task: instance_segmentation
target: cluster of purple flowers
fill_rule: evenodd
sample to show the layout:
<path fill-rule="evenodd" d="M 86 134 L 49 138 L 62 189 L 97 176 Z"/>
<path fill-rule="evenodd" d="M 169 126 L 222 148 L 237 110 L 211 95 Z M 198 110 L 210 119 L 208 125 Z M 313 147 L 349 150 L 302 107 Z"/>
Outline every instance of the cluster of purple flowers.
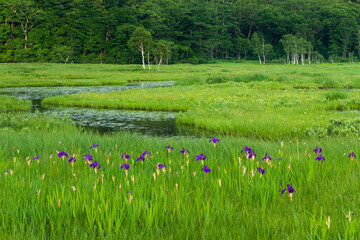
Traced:
<path fill-rule="evenodd" d="M 90 154 L 86 154 L 86 156 L 85 154 L 83 160 L 87 160 L 86 159 L 89 161 L 92 161 L 93 159 L 91 155 Z"/>
<path fill-rule="evenodd" d="M 264 160 L 267 161 L 272 161 L 273 159 L 266 153 L 265 157 L 261 160 L 264 161 Z"/>
<path fill-rule="evenodd" d="M 89 148 L 92 149 L 90 148 L 95 148 L 99 146 L 98 144 L 94 144 Z"/>
<path fill-rule="evenodd" d="M 206 159 L 206 155 L 205 157 L 204 153 L 199 154 L 201 155 L 196 156 L 196 161 L 201 160 L 205 160 Z"/>
<path fill-rule="evenodd" d="M 184 148 L 180 151 L 180 153 L 184 154 L 187 153 L 185 152 L 190 153 L 190 151 Z"/>
<path fill-rule="evenodd" d="M 287 188 L 283 189 L 281 193 L 282 194 L 286 191 L 288 191 L 290 194 L 296 192 L 293 187 L 289 184 L 287 184 Z"/>
<path fill-rule="evenodd" d="M 95 161 L 89 165 L 91 167 L 95 169 L 97 167 L 98 167 L 98 171 L 101 167 L 100 163 L 99 165 L 97 161 Z"/>
<path fill-rule="evenodd" d="M 249 147 L 248 148 L 245 144 L 244 150 L 243 148 L 241 151 L 242 154 L 245 150 L 246 154 L 246 155 L 249 159 L 257 157 L 256 156 L 256 155 L 253 150 Z"/>
<path fill-rule="evenodd" d="M 74 157 L 70 157 L 68 161 L 68 163 L 74 162 L 75 164 L 76 160 Z"/>
<path fill-rule="evenodd" d="M 129 170 L 130 169 L 130 165 L 126 164 L 124 164 L 119 168 L 121 169 L 125 168 L 125 170 Z"/>
<path fill-rule="evenodd" d="M 61 151 L 57 154 L 59 158 L 66 156 L 64 157 L 68 158 L 68 154 L 66 152 L 62 151 Z"/>
<path fill-rule="evenodd" d="M 200 170 L 203 171 L 206 173 L 211 172 L 211 169 L 206 165 L 203 166 L 205 167 Z"/>
<path fill-rule="evenodd" d="M 220 142 L 220 140 L 215 138 L 214 136 L 213 138 L 209 140 L 209 142 L 213 142 L 215 145 L 216 142 Z"/>
<path fill-rule="evenodd" d="M 325 160 L 324 156 L 321 155 L 322 149 L 323 148 L 318 148 L 318 146 L 316 146 L 316 148 L 312 151 L 317 154 L 316 161 L 317 159 L 320 163 L 321 160 L 325 161 Z"/>
<path fill-rule="evenodd" d="M 322 152 L 322 148 L 318 148 L 318 146 L 316 146 L 316 148 L 312 151 L 316 153 L 316 154 L 320 154 Z"/>
<path fill-rule="evenodd" d="M 129 159 L 130 157 L 125 151 L 124 154 L 121 155 L 121 158 L 124 159 Z"/>
<path fill-rule="evenodd" d="M 166 168 L 166 165 L 160 164 L 158 165 L 159 169 Z"/>
<path fill-rule="evenodd" d="M 93 160 L 93 157 L 89 154 L 85 154 L 83 160 L 92 161 L 94 161 L 89 165 L 91 168 L 98 169 L 102 167 L 98 162 Z M 245 145 L 245 146 L 241 151 L 241 153 L 245 153 L 248 159 L 257 157 L 253 150 L 249 147 Z M 316 160 L 321 161 L 326 159 L 321 155 L 322 149 L 317 146 L 313 151 L 317 155 Z M 296 192 L 293 187 L 289 184 L 287 184 L 287 187 L 281 191 L 282 195 L 286 190 L 291 194 Z M 144 151 L 137 159 L 136 161 L 140 160 L 145 161 L 146 155 L 153 155 L 148 151 Z M 61 151 L 57 154 L 60 158 L 64 157 L 68 158 L 70 156 L 66 152 Z M 196 157 L 196 161 L 203 160 L 207 158 L 203 152 Z M 212 171 L 207 165 L 203 165 L 205 166 L 200 170 L 207 174 Z M 268 162 L 273 160 L 267 152 L 265 156 L 262 160 Z M 126 171 L 130 169 L 130 164 L 124 163 L 119 169 L 125 169 Z M 125 160 L 130 158 L 129 154 L 125 152 L 121 155 L 121 159 Z M 221 141 L 214 137 L 208 141 L 214 144 Z M 262 176 L 265 172 L 265 170 L 258 166 L 257 170 Z M 353 151 L 349 154 L 349 158 L 352 159 L 357 158 Z M 183 154 L 190 153 L 190 151 L 184 148 L 179 152 Z M 169 152 L 174 150 L 172 146 L 169 145 L 165 147 Z M 76 162 L 76 160 L 74 157 L 70 157 L 68 161 L 69 163 Z M 156 166 L 161 169 L 168 167 L 164 164 L 159 164 Z M 98 144 L 94 144 L 89 148 L 95 148 L 99 146 Z M 35 160 L 41 157 L 37 156 L 31 159 Z M 281 161 L 281 158 L 277 159 Z"/>
<path fill-rule="evenodd" d="M 169 152 L 173 150 L 173 147 L 170 145 L 169 145 L 165 147 L 166 150 L 167 148 Z"/>
<path fill-rule="evenodd" d="M 152 155 L 150 152 L 146 151 L 144 151 L 143 154 L 139 155 L 139 156 L 136 161 L 140 160 L 145 161 L 145 157 L 147 154 Z"/>
<path fill-rule="evenodd" d="M 59 158 L 63 158 L 61 157 L 67 158 L 69 157 L 68 153 L 64 152 L 65 151 L 61 151 L 57 154 Z M 72 157 L 71 156 L 68 160 L 68 163 L 73 163 L 71 162 L 75 163 L 76 162 L 76 158 Z"/>
<path fill-rule="evenodd" d="M 350 160 L 351 159 L 355 159 L 356 157 L 357 156 L 353 153 L 355 152 L 351 152 L 349 155 Z"/>
<path fill-rule="evenodd" d="M 265 172 L 265 170 L 260 167 L 256 169 L 262 174 L 266 173 Z"/>

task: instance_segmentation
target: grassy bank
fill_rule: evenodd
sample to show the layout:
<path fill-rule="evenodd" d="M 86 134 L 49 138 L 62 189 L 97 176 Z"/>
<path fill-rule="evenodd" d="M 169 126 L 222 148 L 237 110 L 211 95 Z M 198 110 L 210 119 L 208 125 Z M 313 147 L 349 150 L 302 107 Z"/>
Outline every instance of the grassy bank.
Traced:
<path fill-rule="evenodd" d="M 30 101 L 25 101 L 19 98 L 3 96 L 0 96 L 0 113 L 3 112 L 25 111 L 27 111 L 31 109 L 32 105 Z"/>
<path fill-rule="evenodd" d="M 270 88 L 266 82 L 251 83 L 242 83 L 229 82 L 221 84 L 184 85 L 167 88 L 147 89 L 137 89 L 128 91 L 105 93 L 84 93 L 66 96 L 58 96 L 44 99 L 43 104 L 86 107 L 119 109 L 123 108 L 152 110 L 183 111 L 177 115 L 177 121 L 182 124 L 192 125 L 221 133 L 268 139 L 279 139 L 283 137 L 302 138 L 314 127 L 327 128 L 331 120 L 340 122 L 351 119 L 358 119 L 358 113 L 349 111 L 341 112 L 335 110 L 351 110 L 358 109 L 360 100 L 357 91 L 347 91 L 340 89 L 330 90 L 308 89 L 297 89 L 291 88 L 284 90 Z M 355 125 L 356 129 L 359 130 L 359 126 Z"/>
<path fill-rule="evenodd" d="M 39 128 L 25 121 L 19 125 L 17 119 L 6 119 L 4 115 L 0 120 L 0 168 L 3 172 L 0 177 L 2 183 L 0 216 L 1 222 L 0 235 L 4 238 L 25 238 L 40 239 L 61 237 L 65 239 L 134 238 L 188 238 L 193 239 L 223 238 L 227 239 L 262 238 L 270 239 L 303 238 L 342 239 L 359 237 L 360 225 L 356 214 L 359 210 L 359 161 L 347 158 L 351 151 L 360 152 L 358 140 L 354 138 L 336 138 L 295 142 L 287 140 L 271 142 L 241 138 L 221 137 L 215 148 L 207 139 L 196 139 L 186 138 L 178 139 L 144 138 L 137 135 L 119 134 L 103 136 L 87 132 L 83 133 L 74 129 L 72 124 L 40 117 L 33 117 L 31 121 L 39 121 Z M 96 172 L 83 157 L 89 153 L 102 166 Z M 257 156 L 253 160 L 247 159 L 241 151 L 244 145 L 250 146 Z M 76 163 L 68 163 L 68 158 L 59 158 L 56 153 L 62 150 L 77 159 Z M 313 150 L 317 146 L 321 147 L 326 160 L 319 163 Z M 128 175 L 120 166 L 127 162 L 120 157 L 125 152 L 130 154 Z M 281 193 L 289 183 L 295 190 L 290 201 L 289 192 Z M 145 151 L 151 152 L 144 162 L 135 160 Z M 271 166 L 262 161 L 267 152 L 273 159 Z M 202 152 L 208 157 L 203 162 L 194 160 Z M 178 152 L 184 147 L 190 151 L 188 157 Z M 158 170 L 157 164 L 167 164 L 166 171 Z M 205 164 L 212 170 L 206 174 L 201 170 Z M 175 149 L 169 153 L 164 147 L 170 144 Z M 349 221 L 346 216 L 350 210 L 355 213 Z M 266 170 L 262 176 L 257 170 L 258 166 Z M 50 128 L 43 127 L 49 121 L 53 121 Z M 329 229 L 326 223 L 329 216 L 331 220 Z M 88 149 L 94 144 L 99 144 L 97 148 Z"/>
<path fill-rule="evenodd" d="M 223 64 L 195 65 L 181 64 L 165 66 L 161 66 L 160 70 L 155 69 L 143 71 L 140 65 L 116 65 L 88 64 L 84 65 L 64 64 L 0 64 L 0 87 L 33 86 L 85 86 L 108 85 L 118 85 L 126 83 L 130 81 L 142 81 L 185 80 L 180 84 L 187 84 L 195 82 L 199 83 L 203 82 L 210 83 L 234 81 L 235 82 L 256 82 L 261 81 L 281 83 L 280 87 L 293 86 L 297 88 L 360 88 L 360 77 L 358 73 L 360 70 L 360 64 L 329 64 L 297 66 L 289 65 L 262 65 L 247 63 L 225 63 Z"/>

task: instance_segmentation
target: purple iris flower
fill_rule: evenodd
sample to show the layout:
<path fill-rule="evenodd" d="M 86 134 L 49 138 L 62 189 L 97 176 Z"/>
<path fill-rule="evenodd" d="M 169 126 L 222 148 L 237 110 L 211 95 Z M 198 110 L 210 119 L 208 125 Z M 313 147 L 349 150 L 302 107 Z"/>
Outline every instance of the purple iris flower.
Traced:
<path fill-rule="evenodd" d="M 287 188 L 283 189 L 281 193 L 282 195 L 286 190 L 289 191 L 289 193 L 293 193 L 296 192 L 291 185 L 287 184 Z"/>
<path fill-rule="evenodd" d="M 316 148 L 312 151 L 316 153 L 316 154 L 320 154 L 322 152 L 322 148 L 318 148 L 318 146 L 316 146 Z"/>
<path fill-rule="evenodd" d="M 248 151 L 252 151 L 251 148 L 250 148 L 245 145 L 244 149 L 241 150 L 241 153 L 243 153 L 243 151 L 250 152 Z"/>
<path fill-rule="evenodd" d="M 89 148 L 92 149 L 90 148 L 95 148 L 99 146 L 98 144 L 94 144 Z"/>
<path fill-rule="evenodd" d="M 201 169 L 201 171 L 204 171 L 206 173 L 211 172 L 210 168 L 206 165 L 205 164 L 204 168 Z"/>
<path fill-rule="evenodd" d="M 263 161 L 267 159 L 271 161 L 273 160 L 266 152 L 266 156 L 261 160 Z"/>
<path fill-rule="evenodd" d="M 201 160 L 205 160 L 206 158 L 206 157 L 202 152 L 200 155 L 196 156 L 196 161 Z"/>
<path fill-rule="evenodd" d="M 315 159 L 319 161 L 324 160 L 325 162 L 325 159 L 321 154 Z"/>
<path fill-rule="evenodd" d="M 97 165 L 98 164 L 97 161 L 95 161 L 88 166 L 95 168 Z"/>
<path fill-rule="evenodd" d="M 66 152 L 62 151 L 61 150 L 58 154 L 59 159 L 60 158 L 64 156 L 65 156 L 67 159 L 68 155 Z"/>
<path fill-rule="evenodd" d="M 147 154 L 151 155 L 151 153 L 147 151 L 143 151 L 145 152 L 141 155 L 144 156 Z"/>
<path fill-rule="evenodd" d="M 172 150 L 173 150 L 173 147 L 172 147 L 169 145 L 165 147 L 165 149 Z"/>
<path fill-rule="evenodd" d="M 36 160 L 40 158 L 40 156 L 38 155 L 35 157 L 31 159 L 33 160 L 37 159 Z"/>
<path fill-rule="evenodd" d="M 99 165 L 97 161 L 94 161 L 93 163 L 89 165 L 91 167 L 95 169 L 97 167 L 98 167 L 98 171 L 101 167 L 100 163 Z"/>
<path fill-rule="evenodd" d="M 88 159 L 88 161 L 92 161 L 93 159 L 91 155 L 90 154 L 86 154 L 86 156 L 85 154 L 83 160 Z"/>
<path fill-rule="evenodd" d="M 250 147 L 248 147 L 245 145 L 244 149 L 241 150 L 241 152 L 242 154 L 245 150 L 248 154 L 248 157 L 251 158 L 256 157 L 256 155 Z"/>
<path fill-rule="evenodd" d="M 143 155 L 139 155 L 139 156 L 136 161 L 140 160 L 144 161 L 145 159 Z"/>
<path fill-rule="evenodd" d="M 74 157 L 70 157 L 70 160 L 69 158 L 68 163 L 75 162 L 76 162 L 76 159 Z"/>
<path fill-rule="evenodd" d="M 284 158 L 279 158 L 276 160 L 280 160 L 279 161 L 283 159 Z"/>
<path fill-rule="evenodd" d="M 126 192 L 131 194 L 131 191 L 128 191 Z"/>
<path fill-rule="evenodd" d="M 213 138 L 208 141 L 210 142 L 214 142 L 212 143 L 220 142 L 220 140 L 215 138 L 214 136 Z"/>
<path fill-rule="evenodd" d="M 339 122 L 339 125 L 343 124 L 341 123 L 343 122 Z"/>
<path fill-rule="evenodd" d="M 160 164 L 158 165 L 159 169 L 166 168 L 166 165 Z"/>
<path fill-rule="evenodd" d="M 124 159 L 124 158 L 129 159 L 130 157 L 125 151 L 124 154 L 121 155 L 121 158 Z"/>
<path fill-rule="evenodd" d="M 356 158 L 356 154 L 355 156 L 354 152 L 352 152 L 349 154 L 349 158 Z"/>
<path fill-rule="evenodd" d="M 182 148 L 184 149 L 179 152 L 184 154 L 186 152 L 190 153 L 190 151 L 185 149 L 186 148 Z"/>
<path fill-rule="evenodd" d="M 131 167 L 127 164 L 123 164 L 120 168 L 120 169 L 125 168 L 127 170 Z"/>
<path fill-rule="evenodd" d="M 256 169 L 262 174 L 266 173 L 265 172 L 265 170 L 260 167 Z"/>

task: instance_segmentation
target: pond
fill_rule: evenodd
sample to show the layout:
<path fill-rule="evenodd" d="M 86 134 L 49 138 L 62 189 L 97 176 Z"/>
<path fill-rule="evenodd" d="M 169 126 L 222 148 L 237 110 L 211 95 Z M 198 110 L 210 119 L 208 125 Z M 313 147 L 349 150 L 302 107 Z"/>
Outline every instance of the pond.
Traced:
<path fill-rule="evenodd" d="M 82 92 L 100 92 L 123 91 L 135 88 L 144 88 L 169 87 L 173 85 L 174 81 L 167 81 L 165 82 L 137 82 L 120 86 L 112 86 L 56 87 L 21 87 L 0 89 L 0 94 L 19 97 L 23 99 L 32 101 L 33 107 L 31 112 L 51 113 L 55 113 L 59 116 L 67 115 L 78 125 L 86 129 L 91 129 L 103 134 L 118 131 L 129 131 L 152 136 L 172 137 L 185 136 L 210 136 L 211 133 L 188 126 L 183 126 L 176 123 L 175 112 L 153 111 L 128 110 L 94 109 L 90 108 L 51 106 L 42 106 L 41 101 L 48 96 L 52 96 L 81 93 Z"/>

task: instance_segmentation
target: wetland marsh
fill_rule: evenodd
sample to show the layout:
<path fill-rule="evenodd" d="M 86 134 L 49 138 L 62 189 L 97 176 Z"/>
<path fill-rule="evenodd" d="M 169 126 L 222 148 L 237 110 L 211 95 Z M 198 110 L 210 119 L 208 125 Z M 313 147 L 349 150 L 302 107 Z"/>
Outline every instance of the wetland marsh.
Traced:
<path fill-rule="evenodd" d="M 3 184 L 0 200 L 0 236 L 7 238 L 85 238 L 89 239 L 148 238 L 198 238 L 333 239 L 355 239 L 359 237 L 360 222 L 358 218 L 360 201 L 359 166 L 358 162 L 360 117 L 358 112 L 359 106 L 360 64 L 330 64 L 305 66 L 240 64 L 180 65 L 165 66 L 159 71 L 144 71 L 138 66 L 37 64 L 5 64 L 0 66 L 0 72 L 4 73 L 0 81 L 0 107 L 4 113 L 0 114 L 0 168 L 3 172 L 0 177 Z M 67 109 L 70 117 L 76 115 L 88 124 L 106 122 L 116 124 L 121 115 L 127 125 L 139 130 L 136 134 L 128 131 L 120 126 L 100 134 L 59 113 Z M 179 128 L 190 125 L 193 130 L 208 129 L 210 133 L 188 137 L 173 130 L 173 134 L 159 134 L 140 130 L 144 125 L 161 128 Z M 124 89 L 118 85 L 136 81 L 175 81 L 165 87 Z M 58 112 L 57 116 L 32 111 L 40 110 L 44 112 Z M 29 86 L 43 86 L 30 93 Z M 24 106 L 18 110 L 15 105 Z"/>

